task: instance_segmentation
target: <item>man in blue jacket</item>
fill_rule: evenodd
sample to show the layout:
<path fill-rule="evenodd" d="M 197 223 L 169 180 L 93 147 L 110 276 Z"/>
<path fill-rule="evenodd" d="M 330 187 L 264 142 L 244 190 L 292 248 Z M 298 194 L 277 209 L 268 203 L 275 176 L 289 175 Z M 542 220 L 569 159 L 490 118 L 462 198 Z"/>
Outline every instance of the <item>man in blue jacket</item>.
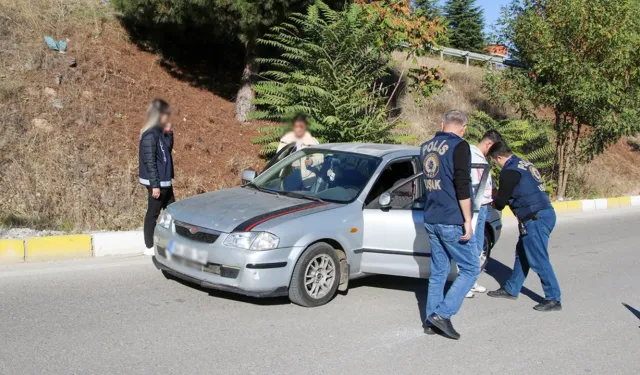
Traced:
<path fill-rule="evenodd" d="M 475 283 L 480 272 L 480 266 L 473 238 L 472 225 L 471 179 L 470 175 L 471 165 L 470 145 L 462 139 L 467 126 L 467 116 L 464 112 L 453 110 L 444 115 L 441 132 L 437 132 L 435 137 L 421 146 L 421 157 L 427 194 L 424 217 L 425 227 L 429 235 L 431 248 L 431 273 L 429 281 L 427 301 L 427 316 L 425 334 L 434 334 L 438 331 L 453 339 L 459 339 L 460 335 L 454 328 L 451 322 L 451 317 L 458 312 L 466 295 Z M 444 296 L 444 288 L 449 272 L 452 258 L 459 268 L 458 276 Z"/>
<path fill-rule="evenodd" d="M 545 300 L 533 308 L 539 312 L 558 311 L 562 309 L 560 288 L 550 261 L 548 250 L 548 241 L 556 222 L 556 215 L 545 189 L 543 180 L 539 172 L 533 164 L 514 155 L 509 147 L 504 142 L 498 142 L 490 148 L 489 155 L 502 169 L 500 176 L 498 196 L 494 198 L 494 207 L 500 211 L 508 204 L 518 220 L 520 233 L 516 249 L 514 268 L 511 276 L 501 289 L 487 293 L 491 297 L 511 299 L 517 298 L 530 269 L 532 269 L 539 275 L 545 295 Z"/>

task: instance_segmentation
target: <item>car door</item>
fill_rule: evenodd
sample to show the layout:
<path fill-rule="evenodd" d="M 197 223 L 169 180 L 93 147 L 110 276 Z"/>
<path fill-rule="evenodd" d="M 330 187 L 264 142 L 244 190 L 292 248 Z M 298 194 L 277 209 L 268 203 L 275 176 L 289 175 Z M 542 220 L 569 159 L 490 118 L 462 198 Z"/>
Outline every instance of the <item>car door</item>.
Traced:
<path fill-rule="evenodd" d="M 278 162 L 282 160 L 288 156 L 294 151 L 296 144 L 295 142 L 289 144 L 285 146 L 273 156 L 264 168 L 263 171 L 265 171 Z"/>
<path fill-rule="evenodd" d="M 371 273 L 424 278 L 428 278 L 430 271 L 430 247 L 429 238 L 424 226 L 424 204 L 426 199 L 422 173 L 420 170 L 413 177 L 397 182 L 395 186 L 387 191 L 392 197 L 391 206 L 387 208 L 381 208 L 377 201 L 368 197 L 368 202 L 363 211 L 364 224 L 363 245 L 361 263 L 361 271 L 365 273 Z M 479 165 L 473 164 L 471 168 L 479 168 L 484 170 L 480 185 L 484 186 L 489 169 L 488 165 Z M 474 195 L 474 220 L 479 208 Z M 476 195 L 482 191 L 476 190 Z M 412 194 L 411 200 L 407 197 Z M 416 171 L 419 169 L 416 164 Z"/>
<path fill-rule="evenodd" d="M 392 198 L 390 206 L 386 208 L 381 208 L 377 200 L 380 194 L 374 185 L 363 210 L 364 227 L 363 236 L 363 244 L 360 270 L 365 273 L 385 274 L 412 277 L 428 277 L 430 262 L 429 258 L 430 250 L 428 235 L 424 228 L 424 202 L 422 185 L 422 175 L 415 158 L 395 160 L 388 164 L 403 163 L 410 163 L 413 173 L 409 176 L 394 182 L 391 188 L 385 191 L 391 194 Z M 384 171 L 376 184 L 385 178 Z"/>

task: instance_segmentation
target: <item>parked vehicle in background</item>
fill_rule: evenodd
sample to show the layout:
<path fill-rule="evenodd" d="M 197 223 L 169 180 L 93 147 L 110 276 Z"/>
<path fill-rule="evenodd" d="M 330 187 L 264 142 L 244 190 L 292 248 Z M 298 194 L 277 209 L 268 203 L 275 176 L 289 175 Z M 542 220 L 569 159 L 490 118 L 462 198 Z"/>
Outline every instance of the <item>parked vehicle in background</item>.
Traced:
<path fill-rule="evenodd" d="M 155 232 L 155 265 L 167 275 L 190 281 L 207 288 L 219 289 L 256 297 L 288 296 L 292 302 L 307 307 L 320 306 L 330 301 L 338 289 L 347 290 L 349 280 L 372 274 L 382 274 L 421 278 L 429 278 L 429 240 L 423 224 L 425 194 L 418 148 L 398 145 L 366 144 L 325 144 L 293 152 L 291 147 L 285 147 L 272 161 L 263 173 L 243 172 L 244 186 L 198 195 L 172 204 L 160 219 Z M 500 235 L 501 219 L 497 211 L 491 210 L 485 233 L 485 263 Z"/>

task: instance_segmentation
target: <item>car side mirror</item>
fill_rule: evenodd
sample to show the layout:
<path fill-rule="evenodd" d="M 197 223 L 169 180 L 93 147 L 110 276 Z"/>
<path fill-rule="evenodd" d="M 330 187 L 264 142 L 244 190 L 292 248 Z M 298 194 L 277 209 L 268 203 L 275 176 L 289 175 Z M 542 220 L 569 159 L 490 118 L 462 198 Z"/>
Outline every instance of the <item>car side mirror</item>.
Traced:
<path fill-rule="evenodd" d="M 241 179 L 243 184 L 246 184 L 252 182 L 257 176 L 257 172 L 253 170 L 245 170 L 242 172 Z"/>
<path fill-rule="evenodd" d="M 390 193 L 386 192 L 379 197 L 378 202 L 379 206 L 383 209 L 388 208 L 391 206 L 392 199 L 392 195 Z"/>

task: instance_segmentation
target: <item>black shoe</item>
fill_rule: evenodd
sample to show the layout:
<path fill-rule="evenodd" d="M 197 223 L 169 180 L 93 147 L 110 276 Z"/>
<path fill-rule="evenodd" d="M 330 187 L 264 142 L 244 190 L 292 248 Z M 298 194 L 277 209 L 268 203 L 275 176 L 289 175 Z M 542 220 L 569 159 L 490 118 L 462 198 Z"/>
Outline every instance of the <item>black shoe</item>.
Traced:
<path fill-rule="evenodd" d="M 537 305 L 533 307 L 533 309 L 539 311 L 543 312 L 560 311 L 562 310 L 562 306 L 560 302 L 555 300 L 544 300 L 544 301 Z"/>
<path fill-rule="evenodd" d="M 460 334 L 455 330 L 452 324 L 450 319 L 447 319 L 439 315 L 434 313 L 428 317 L 428 321 L 436 327 L 440 331 L 446 336 L 455 340 L 457 340 L 460 338 Z"/>
<path fill-rule="evenodd" d="M 503 288 L 502 287 L 497 290 L 493 291 L 489 291 L 487 294 L 488 296 L 496 298 L 503 298 L 508 299 L 515 300 L 519 297 L 512 295 Z"/>
<path fill-rule="evenodd" d="M 435 327 L 431 326 L 425 326 L 424 329 L 424 333 L 428 335 L 433 335 L 437 334 L 436 329 Z"/>

